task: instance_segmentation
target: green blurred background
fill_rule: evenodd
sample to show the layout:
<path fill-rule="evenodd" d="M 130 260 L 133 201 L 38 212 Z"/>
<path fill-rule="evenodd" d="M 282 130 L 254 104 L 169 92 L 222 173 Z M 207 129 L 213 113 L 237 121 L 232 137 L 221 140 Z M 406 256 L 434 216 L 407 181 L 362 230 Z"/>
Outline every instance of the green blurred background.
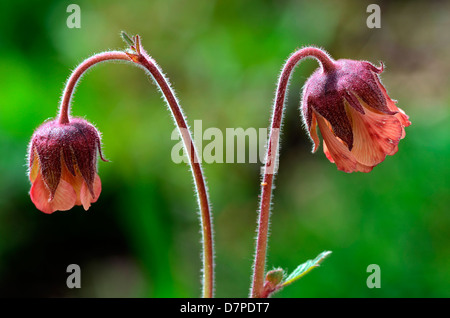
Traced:
<path fill-rule="evenodd" d="M 76 65 L 93 53 L 126 47 L 119 35 L 121 30 L 141 35 L 144 47 L 154 57 L 171 80 L 191 125 L 196 120 L 203 119 L 203 128 L 268 127 L 276 80 L 285 59 L 297 48 L 307 45 L 323 46 L 334 58 L 366 59 L 376 64 L 383 60 L 387 69 L 381 76 L 392 98 L 397 99 L 412 121 L 395 157 L 389 157 L 369 174 L 340 172 L 325 157 L 321 149 L 312 155 L 312 145 L 301 124 L 298 108 L 302 84 L 318 64 L 313 60 L 304 61 L 292 77 L 283 133 L 279 172 L 274 193 L 268 268 L 281 267 L 289 271 L 327 249 L 334 252 L 319 268 L 280 292 L 275 297 L 450 297 L 450 140 L 449 109 L 450 38 L 449 1 L 377 1 L 381 8 L 381 29 L 369 29 L 366 25 L 368 1 L 167 1 L 77 1 L 81 8 L 81 29 L 66 28 L 68 1 L 1 1 L 0 11 L 0 297 L 200 297 L 200 238 L 196 200 L 190 171 L 185 164 L 173 164 L 170 155 L 175 142 L 170 137 L 174 125 L 157 89 L 140 69 L 126 64 L 102 64 L 86 75 L 77 90 L 72 113 L 95 123 L 103 135 L 104 154 L 111 162 L 98 164 L 104 191 L 87 213 L 80 207 L 46 216 L 35 208 L 28 195 L 30 186 L 26 173 L 26 149 L 32 133 L 45 119 L 55 116 L 64 83 Z M 216 297 L 248 297 L 258 203 L 261 164 L 215 164 L 204 164 L 213 208 L 216 255 Z M 81 289 L 66 288 L 67 265 L 78 264 L 81 268 Z M 369 289 L 366 285 L 369 264 L 381 266 L 381 289 Z"/>

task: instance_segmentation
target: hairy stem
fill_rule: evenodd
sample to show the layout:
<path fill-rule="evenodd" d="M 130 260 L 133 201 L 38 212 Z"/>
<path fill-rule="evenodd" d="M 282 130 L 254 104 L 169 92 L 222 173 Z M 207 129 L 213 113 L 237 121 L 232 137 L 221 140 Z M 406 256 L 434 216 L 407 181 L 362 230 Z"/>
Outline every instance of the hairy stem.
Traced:
<path fill-rule="evenodd" d="M 200 219 L 202 233 L 203 251 L 202 255 L 203 261 L 203 291 L 202 293 L 204 298 L 209 298 L 213 297 L 214 289 L 214 263 L 212 223 L 208 194 L 206 186 L 206 182 L 204 178 L 201 165 L 199 161 L 197 151 L 190 132 L 187 125 L 185 118 L 173 91 L 168 81 L 156 63 L 145 51 L 140 45 L 139 37 L 136 35 L 134 48 L 137 54 L 129 54 L 131 58 L 149 72 L 161 90 L 171 111 L 182 138 L 184 142 L 184 146 L 187 152 L 193 175 L 195 182 L 201 214 Z"/>
<path fill-rule="evenodd" d="M 74 92 L 76 86 L 79 81 L 84 73 L 91 67 L 97 64 L 102 62 L 107 61 L 121 60 L 130 61 L 129 57 L 126 53 L 119 51 L 112 51 L 108 52 L 103 52 L 95 55 L 85 60 L 73 71 L 66 84 L 60 104 L 59 121 L 60 124 L 65 124 L 69 123 L 69 115 L 71 102 Z"/>
<path fill-rule="evenodd" d="M 72 97 L 77 83 L 83 74 L 91 67 L 101 62 L 108 61 L 121 60 L 132 62 L 146 70 L 155 81 L 157 85 L 160 89 L 166 101 L 173 116 L 176 125 L 182 137 L 185 149 L 188 155 L 196 188 L 196 192 L 200 209 L 200 215 L 203 249 L 202 257 L 203 259 L 202 296 L 206 298 L 213 298 L 214 270 L 214 264 L 212 222 L 208 193 L 206 183 L 200 162 L 199 162 L 196 148 L 180 105 L 169 83 L 156 63 L 143 49 L 140 45 L 138 36 L 136 35 L 134 45 L 132 48 L 136 53 L 129 53 L 117 51 L 106 52 L 97 54 L 83 61 L 74 71 L 67 82 L 60 105 L 59 122 L 63 124 L 69 123 L 69 110 Z"/>
<path fill-rule="evenodd" d="M 289 57 L 283 68 L 278 81 L 275 98 L 271 123 L 264 170 L 259 211 L 255 256 L 253 266 L 253 278 L 250 296 L 254 298 L 260 298 L 267 297 L 264 293 L 264 285 L 269 226 L 270 210 L 274 177 L 277 168 L 278 152 L 280 137 L 280 131 L 283 115 L 287 89 L 290 77 L 296 65 L 305 57 L 312 57 L 317 59 L 321 63 L 323 71 L 328 71 L 334 69 L 334 61 L 324 52 L 318 48 L 308 47 L 297 51 Z"/>

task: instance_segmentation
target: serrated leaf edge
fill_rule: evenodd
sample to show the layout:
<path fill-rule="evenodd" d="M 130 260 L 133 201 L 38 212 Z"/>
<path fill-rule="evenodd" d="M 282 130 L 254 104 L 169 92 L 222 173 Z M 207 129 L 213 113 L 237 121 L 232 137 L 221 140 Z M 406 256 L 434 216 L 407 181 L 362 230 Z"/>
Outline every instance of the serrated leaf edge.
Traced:
<path fill-rule="evenodd" d="M 308 273 L 314 268 L 319 266 L 319 265 L 328 255 L 332 253 L 331 251 L 325 251 L 321 253 L 313 260 L 308 260 L 304 263 L 300 265 L 279 285 L 280 288 L 288 285 L 292 283 L 301 278 Z"/>

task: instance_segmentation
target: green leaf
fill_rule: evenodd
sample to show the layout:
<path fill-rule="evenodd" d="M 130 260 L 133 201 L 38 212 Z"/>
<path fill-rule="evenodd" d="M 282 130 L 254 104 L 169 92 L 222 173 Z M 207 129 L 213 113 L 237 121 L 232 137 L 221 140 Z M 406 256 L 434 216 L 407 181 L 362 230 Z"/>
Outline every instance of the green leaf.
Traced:
<path fill-rule="evenodd" d="M 133 46 L 134 45 L 134 41 L 128 36 L 126 32 L 122 31 L 121 32 L 121 36 L 124 41 L 130 46 Z"/>
<path fill-rule="evenodd" d="M 290 284 L 299 279 L 312 270 L 313 268 L 318 267 L 321 262 L 330 254 L 331 254 L 331 251 L 324 251 L 315 258 L 316 259 L 306 261 L 306 262 L 300 265 L 281 283 L 280 287 L 283 287 Z"/>

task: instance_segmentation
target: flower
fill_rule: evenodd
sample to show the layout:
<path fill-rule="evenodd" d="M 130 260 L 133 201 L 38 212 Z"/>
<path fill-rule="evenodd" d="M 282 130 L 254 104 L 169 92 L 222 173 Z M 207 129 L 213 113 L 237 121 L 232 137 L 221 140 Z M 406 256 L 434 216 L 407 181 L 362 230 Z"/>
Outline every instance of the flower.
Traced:
<path fill-rule="evenodd" d="M 394 155 L 398 150 L 398 142 L 405 137 L 405 128 L 411 124 L 408 117 L 401 109 L 396 106 L 396 102 L 390 98 L 380 80 L 379 75 L 383 70 L 383 65 L 376 67 L 369 62 L 342 59 L 334 62 L 334 67 L 325 70 L 319 69 L 315 71 L 307 81 L 304 88 L 301 108 L 305 125 L 314 144 L 313 153 L 317 150 L 320 142 L 317 132 L 317 124 L 322 135 L 324 153 L 331 163 L 335 163 L 338 169 L 347 172 L 359 171 L 364 172 L 369 172 L 385 159 L 386 155 Z"/>
<path fill-rule="evenodd" d="M 97 159 L 99 153 L 102 160 L 106 161 L 102 155 L 100 134 L 94 126 L 82 118 L 70 118 L 69 123 L 62 124 L 57 120 L 52 120 L 44 123 L 35 131 L 30 142 L 28 155 L 29 163 L 29 177 L 32 184 L 30 192 L 30 196 L 32 201 L 38 209 L 45 213 L 52 213 L 58 210 L 69 210 L 75 205 L 82 205 L 86 211 L 93 202 L 97 201 L 101 191 L 101 182 L 97 172 Z"/>

